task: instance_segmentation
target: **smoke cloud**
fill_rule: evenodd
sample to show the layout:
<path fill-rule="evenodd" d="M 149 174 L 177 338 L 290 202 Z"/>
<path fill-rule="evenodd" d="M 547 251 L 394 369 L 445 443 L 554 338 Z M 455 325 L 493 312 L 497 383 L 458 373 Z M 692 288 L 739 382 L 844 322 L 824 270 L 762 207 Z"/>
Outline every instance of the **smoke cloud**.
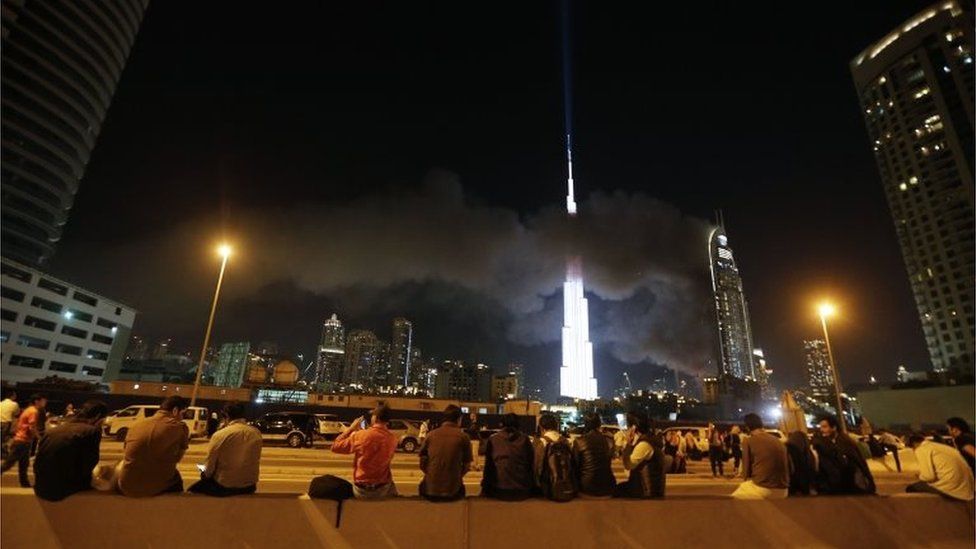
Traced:
<path fill-rule="evenodd" d="M 113 295 L 128 301 L 156 325 L 200 325 L 202 304 L 208 304 L 215 267 L 213 259 L 198 252 L 222 229 L 238 248 L 224 294 L 228 300 L 268 298 L 269 289 L 284 284 L 297 288 L 301 296 L 344 295 L 346 303 L 360 312 L 376 308 L 387 310 L 392 288 L 424 287 L 424 299 L 462 302 L 458 295 L 476 295 L 483 303 L 469 311 L 473 315 L 501 314 L 484 325 L 499 326 L 502 338 L 515 345 L 530 346 L 557 343 L 562 322 L 561 290 L 567 253 L 583 255 L 586 288 L 591 298 L 591 330 L 594 343 L 625 363 L 651 362 L 689 371 L 709 359 L 711 334 L 705 322 L 708 317 L 706 221 L 684 215 L 674 207 L 642 194 L 594 192 L 582 203 L 579 216 L 570 223 L 562 209 L 553 206 L 524 217 L 509 209 L 477 205 L 466 197 L 456 175 L 440 171 L 430 174 L 419 188 L 369 195 L 341 204 L 311 204 L 286 210 L 239 210 L 218 229 L 218 220 L 192 220 L 138 243 L 65 257 L 67 263 L 85 263 L 85 276 L 103 288 L 110 279 Z M 252 339 L 274 339 L 274 334 L 251 334 Z"/>

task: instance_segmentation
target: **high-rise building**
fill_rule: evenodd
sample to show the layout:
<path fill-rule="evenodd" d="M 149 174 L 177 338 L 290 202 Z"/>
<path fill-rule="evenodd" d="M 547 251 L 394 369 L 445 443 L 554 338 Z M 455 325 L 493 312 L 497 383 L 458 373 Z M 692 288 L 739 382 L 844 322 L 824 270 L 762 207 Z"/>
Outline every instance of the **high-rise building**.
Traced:
<path fill-rule="evenodd" d="M 974 116 L 973 13 L 970 5 L 950 0 L 927 8 L 857 55 L 850 66 L 921 322 L 933 370 L 940 371 L 952 367 L 971 369 L 976 356 L 974 349 L 974 286 L 976 279 L 974 248 Z"/>
<path fill-rule="evenodd" d="M 250 347 L 250 342 L 236 342 L 234 343 L 224 343 L 218 355 L 216 366 L 212 370 L 214 386 L 227 387 L 241 387 L 247 370 Z"/>
<path fill-rule="evenodd" d="M 446 360 L 437 372 L 435 398 L 453 399 L 468 401 L 486 402 L 490 399 L 491 385 L 491 369 L 485 364 L 467 365 L 461 361 L 453 360 Z"/>
<path fill-rule="evenodd" d="M 826 344 L 824 340 L 816 339 L 803 341 L 808 384 L 810 396 L 831 406 L 836 400 L 834 396 L 834 382 Z"/>
<path fill-rule="evenodd" d="M 387 383 L 393 388 L 410 386 L 411 349 L 413 340 L 412 324 L 408 319 L 398 317 L 393 320 L 392 339 L 390 361 L 390 376 Z"/>
<path fill-rule="evenodd" d="M 144 337 L 136 335 L 132 335 L 129 342 L 125 355 L 125 360 L 145 360 L 149 358 L 149 351 L 150 351 L 148 343 Z"/>
<path fill-rule="evenodd" d="M 712 230 L 708 243 L 710 268 L 719 339 L 720 359 L 718 375 L 748 380 L 755 380 L 750 322 L 741 277 L 724 229 L 724 224 L 720 220 L 720 225 Z"/>
<path fill-rule="evenodd" d="M 166 338 L 156 342 L 152 347 L 150 354 L 150 358 L 155 359 L 161 359 L 168 355 L 172 354 L 171 346 L 172 342 L 172 338 Z"/>
<path fill-rule="evenodd" d="M 149 0 L 93 0 L 83 2 L 3 1 L 2 64 L 2 139 L 0 166 L 0 208 L 3 256 L 31 266 L 40 266 L 53 254 L 82 178 Z"/>
<path fill-rule="evenodd" d="M 351 330 L 346 338 L 345 357 L 345 367 L 343 375 L 343 385 L 356 385 L 362 388 L 371 388 L 377 385 L 377 371 L 385 371 L 387 363 L 381 348 L 382 343 L 371 330 Z"/>
<path fill-rule="evenodd" d="M 597 381 L 595 375 L 593 357 L 593 346 L 589 339 L 588 302 L 584 294 L 582 257 L 572 252 L 567 259 L 567 275 L 563 286 L 564 310 L 564 322 L 561 333 L 562 341 L 562 365 L 560 369 L 560 396 L 591 400 L 598 397 Z M 575 219 L 577 212 L 572 160 L 572 111 L 570 88 L 570 51 L 568 6 L 564 4 L 562 21 L 563 39 L 563 79 L 567 172 L 567 192 L 566 201 L 567 215 L 571 221 Z"/>
<path fill-rule="evenodd" d="M 775 396 L 771 383 L 770 378 L 773 372 L 768 366 L 763 349 L 759 348 L 753 348 L 753 369 L 763 397 L 768 398 Z"/>
<path fill-rule="evenodd" d="M 491 401 L 495 402 L 505 400 L 518 399 L 521 395 L 523 388 L 519 383 L 518 376 L 510 372 L 504 375 L 497 375 L 492 377 L 490 396 Z"/>
<path fill-rule="evenodd" d="M 136 313 L 134 309 L 7 259 L 2 259 L 0 274 L 0 342 L 2 349 L 2 379 L 9 382 L 29 381 L 53 375 L 76 380 L 95 382 L 114 380 L 120 370 Z"/>
<path fill-rule="evenodd" d="M 336 314 L 332 314 L 323 324 L 321 340 L 318 348 L 314 383 L 324 386 L 326 390 L 334 390 L 342 381 L 346 361 L 345 352 L 345 330 L 342 322 L 338 319 Z"/>

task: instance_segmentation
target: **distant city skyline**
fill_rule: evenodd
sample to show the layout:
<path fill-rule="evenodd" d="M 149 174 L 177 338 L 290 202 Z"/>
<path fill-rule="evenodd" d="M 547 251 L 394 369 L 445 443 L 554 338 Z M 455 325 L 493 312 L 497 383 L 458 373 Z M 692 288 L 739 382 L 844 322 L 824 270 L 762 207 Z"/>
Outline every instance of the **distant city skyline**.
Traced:
<path fill-rule="evenodd" d="M 519 360 L 538 383 L 560 366 L 557 317 L 560 269 L 544 251 L 577 240 L 585 249 L 591 334 L 601 386 L 610 387 L 622 371 L 650 379 L 664 364 L 700 376 L 716 367 L 698 352 L 711 328 L 701 320 L 708 287 L 699 283 L 706 263 L 690 252 L 708 229 L 706 213 L 721 207 L 732 225 L 755 337 L 775 365 L 777 383 L 799 384 L 803 376 L 801 341 L 818 332 L 810 303 L 830 293 L 841 306 L 832 334 L 844 380 L 893 375 L 893 364 L 916 370 L 929 358 L 906 277 L 892 276 L 904 270 L 872 161 L 846 65 L 854 56 L 929 5 L 921 2 L 864 2 L 838 11 L 791 6 L 716 6 L 705 19 L 679 6 L 634 6 L 626 18 L 608 6 L 574 3 L 576 118 L 587 198 L 579 204 L 586 235 L 575 235 L 548 215 L 560 183 L 550 168 L 560 163 L 558 90 L 558 13 L 549 3 L 527 7 L 517 22 L 493 12 L 471 21 L 457 6 L 420 18 L 406 6 L 368 12 L 358 7 L 308 6 L 259 16 L 216 4 L 153 3 L 143 22 L 51 267 L 51 274 L 130 304 L 139 311 L 138 332 L 198 346 L 213 276 L 209 240 L 236 235 L 241 252 L 232 260 L 215 327 L 215 342 L 273 339 L 313 360 L 324 310 L 344 311 L 349 323 L 380 332 L 397 313 L 436 329 L 426 336 L 425 352 L 497 364 Z M 687 43 L 689 59 L 713 59 L 716 40 L 728 49 L 707 70 L 689 71 L 686 60 L 663 54 L 675 43 Z M 372 21 L 365 34 L 352 24 L 323 36 L 311 21 Z M 639 22 L 651 15 L 675 24 L 650 34 Z M 711 39 L 689 42 L 679 29 L 693 24 Z M 771 14 L 793 23 L 788 32 L 765 24 Z M 431 41 L 417 41 L 407 28 L 425 28 Z M 501 47 L 494 38 L 501 27 L 509 38 Z"/>

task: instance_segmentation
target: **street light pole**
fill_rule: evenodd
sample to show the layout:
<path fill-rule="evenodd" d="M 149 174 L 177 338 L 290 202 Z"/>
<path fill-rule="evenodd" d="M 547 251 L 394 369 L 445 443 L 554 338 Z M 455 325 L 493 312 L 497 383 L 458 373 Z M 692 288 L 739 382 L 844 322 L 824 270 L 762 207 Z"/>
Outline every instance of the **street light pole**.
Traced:
<path fill-rule="evenodd" d="M 196 373 L 195 380 L 191 397 L 190 406 L 195 405 L 199 388 L 207 350 L 209 343 L 214 319 L 220 291 L 228 258 L 231 253 L 231 248 L 226 245 L 219 246 L 218 253 L 223 257 L 214 295 L 207 326 Z"/>
<path fill-rule="evenodd" d="M 826 304 L 820 305 L 820 315 L 826 348 L 831 369 L 835 393 L 836 404 L 840 429 L 843 434 L 847 434 L 847 428 L 846 419 L 843 411 L 841 393 L 841 385 L 829 338 L 827 323 L 827 317 L 833 313 L 834 309 L 832 305 Z"/>

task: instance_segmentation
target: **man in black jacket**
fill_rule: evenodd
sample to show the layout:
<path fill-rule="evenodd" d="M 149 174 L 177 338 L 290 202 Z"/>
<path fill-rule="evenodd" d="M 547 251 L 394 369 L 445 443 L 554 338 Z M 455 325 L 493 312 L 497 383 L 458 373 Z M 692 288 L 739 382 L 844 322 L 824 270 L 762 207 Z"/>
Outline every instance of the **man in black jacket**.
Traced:
<path fill-rule="evenodd" d="M 813 439 L 812 444 L 818 455 L 819 466 L 816 484 L 818 494 L 824 495 L 839 494 L 874 494 L 876 490 L 874 480 L 866 461 L 855 443 L 847 434 L 840 431 L 838 420 L 835 416 L 827 415 L 821 417 L 818 423 L 819 432 Z"/>
<path fill-rule="evenodd" d="M 90 489 L 92 472 L 99 460 L 99 447 L 101 439 L 101 424 L 107 413 L 107 408 L 104 402 L 89 399 L 78 413 L 44 435 L 40 440 L 34 464 L 35 485 L 34 489 L 37 496 L 45 500 L 58 501 L 74 493 Z"/>
<path fill-rule="evenodd" d="M 585 497 L 611 497 L 614 492 L 616 481 L 611 468 L 612 454 L 612 442 L 600 432 L 601 418 L 596 413 L 589 413 L 584 416 L 584 429 L 585 433 L 573 441 L 573 453 L 577 475 L 580 494 Z"/>
<path fill-rule="evenodd" d="M 484 474 L 482 482 L 482 496 L 511 501 L 523 500 L 531 496 L 534 484 L 533 471 L 534 452 L 532 444 L 528 437 L 520 431 L 517 414 L 509 413 L 502 417 L 502 430 L 489 437 L 486 443 Z"/>

